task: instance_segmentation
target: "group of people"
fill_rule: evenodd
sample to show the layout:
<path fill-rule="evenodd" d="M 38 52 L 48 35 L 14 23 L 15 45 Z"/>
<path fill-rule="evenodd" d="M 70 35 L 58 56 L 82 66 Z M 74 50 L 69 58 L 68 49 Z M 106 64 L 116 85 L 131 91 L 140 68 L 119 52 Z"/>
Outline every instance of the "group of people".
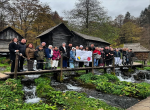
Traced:
<path fill-rule="evenodd" d="M 84 49 L 83 45 L 72 47 L 72 44 L 66 45 L 66 44 L 64 41 L 60 47 L 49 45 L 50 46 L 46 47 L 46 43 L 44 42 L 43 41 L 40 45 L 35 48 L 34 48 L 32 43 L 28 43 L 30 44 L 26 45 L 26 39 L 22 39 L 19 43 L 17 38 L 14 38 L 9 45 L 10 57 L 10 58 L 12 62 L 11 68 L 11 72 L 14 72 L 15 64 L 16 53 L 17 51 L 19 55 L 18 70 L 19 72 L 23 71 L 24 58 L 26 57 L 27 59 L 28 71 L 35 71 L 33 68 L 34 61 L 37 60 L 37 67 L 36 65 L 37 70 L 50 69 L 57 69 L 59 61 L 59 60 L 62 56 L 63 60 L 63 68 L 73 68 L 84 67 L 82 66 L 88 67 L 86 66 L 92 67 L 92 62 L 79 62 L 75 60 L 76 58 L 76 50 L 86 51 L 90 51 L 93 53 L 94 59 L 94 66 L 104 66 L 104 65 L 108 66 L 112 66 L 113 60 L 115 57 L 115 65 L 126 65 L 131 64 L 132 58 L 133 56 L 134 58 L 134 52 L 133 54 L 132 49 L 125 48 L 121 49 L 114 49 L 111 47 L 107 46 L 103 48 L 101 47 L 95 47 L 92 43 L 89 47 L 85 47 Z M 45 69 L 44 66 L 44 60 L 45 62 Z"/>

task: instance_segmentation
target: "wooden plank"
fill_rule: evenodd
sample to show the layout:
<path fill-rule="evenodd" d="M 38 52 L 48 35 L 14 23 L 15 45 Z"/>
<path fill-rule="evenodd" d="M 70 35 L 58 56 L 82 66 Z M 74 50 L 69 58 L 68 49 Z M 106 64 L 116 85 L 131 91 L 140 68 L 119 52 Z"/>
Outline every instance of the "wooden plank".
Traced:
<path fill-rule="evenodd" d="M 10 77 L 9 75 L 4 74 L 0 73 L 0 79 L 6 79 Z"/>

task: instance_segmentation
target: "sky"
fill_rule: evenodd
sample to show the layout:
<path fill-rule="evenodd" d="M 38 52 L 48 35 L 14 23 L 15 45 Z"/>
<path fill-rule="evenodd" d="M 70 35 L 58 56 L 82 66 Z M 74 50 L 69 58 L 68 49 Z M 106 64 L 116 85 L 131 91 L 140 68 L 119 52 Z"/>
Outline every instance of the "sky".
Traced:
<path fill-rule="evenodd" d="M 108 16 L 111 16 L 112 18 L 113 19 L 120 14 L 125 15 L 128 10 L 132 16 L 139 17 L 142 10 L 143 10 L 150 4 L 150 0 L 98 0 L 101 2 L 101 6 L 103 6 L 107 12 Z M 43 3 L 49 4 L 50 8 L 51 6 L 52 11 L 57 11 L 61 17 L 65 17 L 64 16 L 63 10 L 68 11 L 74 8 L 75 6 L 75 2 L 78 2 L 78 0 L 39 0 Z"/>

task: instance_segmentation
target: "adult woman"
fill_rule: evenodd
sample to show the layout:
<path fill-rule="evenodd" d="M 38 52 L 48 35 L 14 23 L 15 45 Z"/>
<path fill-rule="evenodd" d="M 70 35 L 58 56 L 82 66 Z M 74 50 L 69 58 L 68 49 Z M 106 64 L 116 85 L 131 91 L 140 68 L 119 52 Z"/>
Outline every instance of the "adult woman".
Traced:
<path fill-rule="evenodd" d="M 28 67 L 28 71 L 34 71 L 33 68 L 34 59 L 34 55 L 35 49 L 33 47 L 33 43 L 32 45 L 31 43 L 27 45 L 26 50 L 26 54 L 28 61 L 27 59 Z"/>
<path fill-rule="evenodd" d="M 100 62 L 99 66 L 101 67 L 104 66 L 104 61 L 105 57 L 104 48 L 102 48 L 100 49 L 101 55 Z"/>
<path fill-rule="evenodd" d="M 49 49 L 51 53 L 50 54 L 51 61 L 50 62 L 50 69 L 51 69 L 53 61 L 52 59 L 53 53 L 53 46 L 51 45 L 49 45 L 48 48 Z"/>
<path fill-rule="evenodd" d="M 53 55 L 52 60 L 53 60 L 52 69 L 57 69 L 59 60 L 61 57 L 60 52 L 56 46 L 53 51 Z"/>

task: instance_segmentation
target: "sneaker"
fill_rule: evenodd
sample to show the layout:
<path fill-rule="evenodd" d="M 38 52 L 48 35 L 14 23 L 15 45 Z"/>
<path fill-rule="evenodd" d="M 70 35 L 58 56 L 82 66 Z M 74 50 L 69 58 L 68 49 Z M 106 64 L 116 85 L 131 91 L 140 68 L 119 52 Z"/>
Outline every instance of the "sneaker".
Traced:
<path fill-rule="evenodd" d="M 113 65 L 108 65 L 111 66 Z"/>

